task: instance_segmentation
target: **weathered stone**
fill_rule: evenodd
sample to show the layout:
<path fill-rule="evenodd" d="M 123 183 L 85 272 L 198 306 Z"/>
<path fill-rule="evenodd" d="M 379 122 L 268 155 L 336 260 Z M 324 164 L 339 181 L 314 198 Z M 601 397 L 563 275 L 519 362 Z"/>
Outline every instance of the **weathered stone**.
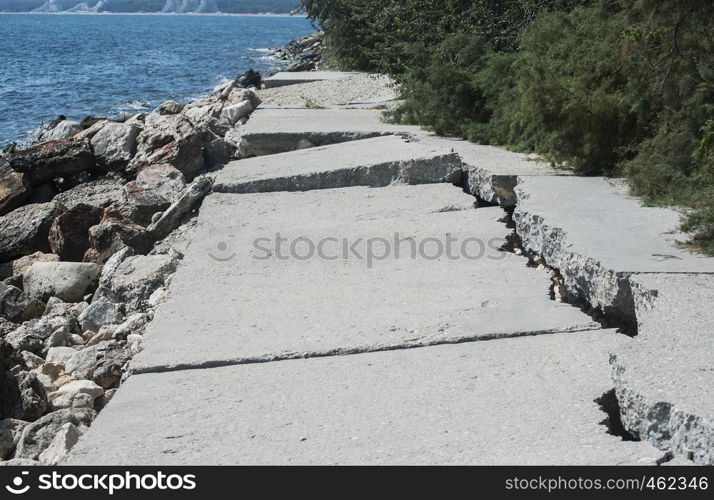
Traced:
<path fill-rule="evenodd" d="M 3 404 L 1 409 L 3 418 L 12 418 L 30 421 L 33 421 L 43 415 L 47 409 L 47 396 L 44 387 L 33 372 L 21 371 L 15 375 L 10 376 L 6 378 L 1 392 Z"/>
<path fill-rule="evenodd" d="M 19 459 L 15 458 L 10 460 L 0 462 L 0 466 L 19 467 L 24 467 L 39 466 L 43 465 L 39 461 L 26 459 Z"/>
<path fill-rule="evenodd" d="M 18 352 L 27 351 L 34 353 L 38 353 L 43 350 L 45 340 L 52 335 L 53 329 L 45 318 L 29 320 L 20 325 L 15 331 L 8 334 L 5 338 Z"/>
<path fill-rule="evenodd" d="M 75 352 L 64 364 L 65 370 L 77 379 L 90 379 L 92 376 L 97 365 L 97 355 L 98 351 L 96 346 L 92 346 L 85 349 L 75 351 Z"/>
<path fill-rule="evenodd" d="M 16 419 L 9 418 L 0 421 L 0 459 L 3 460 L 7 459 L 17 446 L 23 430 L 28 424 L 28 422 Z"/>
<path fill-rule="evenodd" d="M 238 120 L 248 115 L 254 111 L 253 106 L 249 100 L 244 100 L 232 105 L 224 107 L 221 113 L 224 118 L 232 125 L 238 122 Z"/>
<path fill-rule="evenodd" d="M 109 123 L 109 120 L 103 119 L 97 119 L 90 125 L 86 126 L 83 130 L 75 135 L 74 138 L 79 139 L 92 139 L 103 127 Z"/>
<path fill-rule="evenodd" d="M 209 130 L 196 128 L 194 124 L 186 117 L 182 115 L 170 115 L 164 117 L 155 123 L 153 127 L 147 127 L 139 134 L 137 152 L 129 167 L 131 171 L 137 172 L 142 168 L 152 164 L 163 163 L 170 164 L 182 172 L 187 179 L 193 179 L 205 166 L 203 151 L 205 147 L 213 138 L 213 134 Z"/>
<path fill-rule="evenodd" d="M 78 350 L 70 347 L 55 347 L 48 350 L 46 358 L 47 364 L 52 364 L 54 373 L 59 376 L 60 365 L 64 366 Z"/>
<path fill-rule="evenodd" d="M 15 171 L 11 169 L 6 159 L 0 157 L 0 215 L 3 215 L 18 207 L 31 193 L 31 188 L 24 178 L 24 174 Z"/>
<path fill-rule="evenodd" d="M 97 353 L 98 363 L 93 375 L 93 380 L 100 386 L 106 389 L 112 388 L 118 384 L 123 372 L 123 368 L 132 357 L 132 352 L 126 342 L 109 341 L 100 343 L 97 347 Z"/>
<path fill-rule="evenodd" d="M 177 261 L 169 256 L 161 255 L 138 255 L 125 258 L 112 272 L 102 276 L 99 289 L 97 291 L 97 298 L 104 296 L 115 302 L 124 304 L 128 313 L 145 311 L 148 306 L 148 299 L 155 290 L 165 285 L 167 279 L 176 269 Z"/>
<path fill-rule="evenodd" d="M 0 339 L 1 339 L 11 332 L 18 328 L 18 324 L 8 320 L 0 315 Z"/>
<path fill-rule="evenodd" d="M 139 253 L 144 253 L 151 247 L 151 237 L 143 227 L 127 219 L 119 207 L 111 206 L 106 209 L 102 219 L 99 224 L 90 228 L 90 248 L 86 253 L 84 259 L 87 262 L 103 263 L 113 255 L 126 247 L 130 247 Z"/>
<path fill-rule="evenodd" d="M 121 323 L 123 319 L 123 315 L 118 306 L 105 297 L 101 297 L 95 301 L 80 315 L 78 319 L 83 331 L 87 331 L 98 332 L 101 327 L 107 325 L 111 325 Z"/>
<path fill-rule="evenodd" d="M 93 137 L 91 141 L 97 165 L 106 170 L 115 171 L 123 169 L 129 162 L 137 151 L 137 137 L 141 131 L 140 127 L 132 124 L 122 123 L 108 123 Z"/>
<path fill-rule="evenodd" d="M 63 386 L 55 392 L 48 395 L 48 399 L 52 402 L 56 398 L 64 394 L 79 393 L 86 394 L 92 397 L 93 399 L 100 396 L 104 393 L 104 389 L 103 389 L 91 380 L 77 380 Z"/>
<path fill-rule="evenodd" d="M 61 427 L 50 443 L 38 457 L 40 462 L 45 465 L 52 466 L 57 465 L 67 454 L 78 441 L 82 434 L 81 430 L 77 426 L 70 422 L 68 422 Z"/>
<path fill-rule="evenodd" d="M 209 143 L 206 147 L 205 155 L 206 157 L 206 162 L 208 166 L 225 165 L 234 157 L 237 149 L 234 144 L 221 138 L 217 138 Z"/>
<path fill-rule="evenodd" d="M 86 409 L 72 409 L 74 410 L 62 409 L 48 414 L 37 421 L 32 423 L 25 428 L 19 441 L 15 455 L 15 459 L 28 459 L 37 460 L 42 452 L 49 447 L 53 439 L 60 431 L 65 424 L 70 423 L 76 426 L 83 424 L 88 425 L 94 419 L 94 412 Z"/>
<path fill-rule="evenodd" d="M 56 391 L 49 394 L 47 398 L 50 398 L 50 405 L 53 410 L 79 408 L 93 408 L 94 404 L 94 398 L 88 394 L 76 392 L 60 393 Z M 75 382 L 71 382 L 62 386 L 63 388 L 74 383 Z"/>
<path fill-rule="evenodd" d="M 41 316 L 45 307 L 43 303 L 27 294 L 18 288 L 0 283 L 0 316 L 10 321 L 18 323 L 26 321 Z"/>
<path fill-rule="evenodd" d="M 123 184 L 117 180 L 109 179 L 101 179 L 80 184 L 72 188 L 57 195 L 55 201 L 70 209 L 79 204 L 89 205 L 103 209 L 122 198 Z"/>
<path fill-rule="evenodd" d="M 122 324 L 117 326 L 113 333 L 113 338 L 117 340 L 126 340 L 130 334 L 142 334 L 147 324 L 150 320 L 148 315 L 144 313 L 135 313 L 128 317 Z"/>
<path fill-rule="evenodd" d="M 49 231 L 48 240 L 53 253 L 58 255 L 62 260 L 67 261 L 81 262 L 90 245 L 89 240 L 89 229 L 100 222 L 103 212 L 100 208 L 91 205 L 79 204 L 57 217 L 53 222 Z"/>
<path fill-rule="evenodd" d="M 35 253 L 19 258 L 7 263 L 0 264 L 0 279 L 4 279 L 8 277 L 21 275 L 25 272 L 36 262 L 59 262 L 59 256 L 51 253 L 35 252 Z"/>
<path fill-rule="evenodd" d="M 131 219 L 138 224 L 145 226 L 149 225 L 154 214 L 167 209 L 183 190 L 185 186 L 185 180 L 182 173 L 169 164 L 158 164 L 149 166 L 139 171 L 135 180 L 126 184 L 124 188 L 124 201 L 129 207 L 131 211 Z"/>
<path fill-rule="evenodd" d="M 160 217 L 151 223 L 147 230 L 155 240 L 161 240 L 167 236 L 180 225 L 187 214 L 199 206 L 204 197 L 211 191 L 213 185 L 211 180 L 207 177 L 201 176 L 194 180 L 194 182 L 183 191 L 176 201 L 163 212 Z"/>
<path fill-rule="evenodd" d="M 25 366 L 26 370 L 34 370 L 40 368 L 44 364 L 44 360 L 38 356 L 28 351 L 24 351 L 20 353 L 20 354 Z"/>
<path fill-rule="evenodd" d="M 56 178 L 72 176 L 91 168 L 94 164 L 94 160 L 90 141 L 86 139 L 59 139 L 36 145 L 14 154 L 10 158 L 10 165 L 14 170 L 25 174 L 26 178 L 30 185 L 35 186 Z"/>
<path fill-rule="evenodd" d="M 172 100 L 169 100 L 164 102 L 155 109 L 154 112 L 163 115 L 170 115 L 177 114 L 181 112 L 183 108 L 183 106 L 177 102 Z"/>
<path fill-rule="evenodd" d="M 40 140 L 43 142 L 60 139 L 66 139 L 71 137 L 82 131 L 83 127 L 77 122 L 66 120 L 62 120 L 51 129 L 42 134 Z"/>
<path fill-rule="evenodd" d="M 91 263 L 57 262 L 41 262 L 33 264 L 24 275 L 25 291 L 31 297 L 42 300 L 46 300 L 53 296 L 58 297 L 66 302 L 80 302 L 86 294 L 90 292 L 96 284 L 101 269 L 98 265 Z"/>
<path fill-rule="evenodd" d="M 0 241 L 0 261 L 6 262 L 16 258 L 34 253 L 39 251 L 49 253 L 50 249 L 48 238 L 49 229 L 55 217 L 63 211 L 64 207 L 57 203 L 47 203 L 43 204 L 34 204 L 23 206 L 0 218 L 0 233 L 2 237 Z"/>

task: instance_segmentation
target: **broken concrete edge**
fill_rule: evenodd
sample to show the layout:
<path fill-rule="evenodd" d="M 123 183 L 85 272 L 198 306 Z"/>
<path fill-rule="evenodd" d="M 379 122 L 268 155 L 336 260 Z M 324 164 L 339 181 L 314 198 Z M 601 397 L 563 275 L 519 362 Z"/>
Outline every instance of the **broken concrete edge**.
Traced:
<path fill-rule="evenodd" d="M 258 133 L 249 133 L 241 136 L 237 154 L 237 158 L 246 158 L 271 155 L 315 147 L 325 146 L 354 141 L 390 135 L 400 135 L 406 138 L 410 138 L 409 133 L 399 134 L 383 131 L 374 131 L 354 132 L 337 131 L 335 132 L 320 132 L 300 133 L 280 132 Z"/>
<path fill-rule="evenodd" d="M 624 428 L 640 440 L 648 441 L 660 449 L 685 458 L 701 465 L 714 465 L 714 422 L 710 418 L 699 416 L 665 401 L 660 401 L 642 392 L 633 381 L 629 379 L 627 368 L 621 363 L 617 353 L 610 356 L 611 372 L 620 409 L 620 415 Z"/>
<path fill-rule="evenodd" d="M 569 293 L 583 300 L 594 308 L 598 309 L 613 322 L 621 324 L 626 331 L 636 333 L 636 316 L 634 302 L 629 278 L 632 273 L 614 271 L 603 266 L 601 262 L 585 255 L 570 251 L 566 234 L 563 229 L 547 225 L 541 216 L 521 209 L 516 204 L 513 214 L 516 235 L 520 238 L 525 250 L 539 256 L 551 267 L 555 269 L 563 276 L 566 288 Z"/>
<path fill-rule="evenodd" d="M 461 161 L 456 153 L 448 153 L 425 159 L 392 161 L 368 166 L 330 170 L 299 175 L 252 180 L 240 183 L 223 183 L 217 180 L 213 186 L 213 192 L 239 194 L 284 191 L 304 191 L 362 186 L 375 187 L 384 187 L 396 183 L 413 184 L 447 183 L 458 184 L 461 179 Z"/>
<path fill-rule="evenodd" d="M 444 345 L 451 345 L 464 343 L 485 342 L 493 340 L 563 334 L 575 334 L 602 330 L 598 324 L 594 322 L 569 328 L 553 329 L 534 331 L 494 333 L 485 335 L 477 334 L 470 336 L 446 336 L 435 339 L 420 339 L 415 341 L 331 349 L 306 352 L 284 352 L 277 355 L 242 357 L 197 363 L 139 366 L 130 366 L 128 374 L 135 375 L 201 369 L 206 369 L 229 366 L 275 362 L 292 360 L 354 355 L 410 349 L 416 349 Z"/>

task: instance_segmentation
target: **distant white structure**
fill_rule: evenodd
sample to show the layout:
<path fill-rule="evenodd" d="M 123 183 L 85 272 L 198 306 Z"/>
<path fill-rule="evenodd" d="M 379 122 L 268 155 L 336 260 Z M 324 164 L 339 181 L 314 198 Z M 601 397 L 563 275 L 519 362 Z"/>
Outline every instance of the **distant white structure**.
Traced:
<path fill-rule="evenodd" d="M 167 0 L 161 12 L 166 13 L 215 13 L 219 12 L 217 5 L 216 0 Z"/>
<path fill-rule="evenodd" d="M 37 8 L 32 10 L 32 12 L 60 12 L 64 10 L 57 2 L 56 0 L 47 0 L 43 5 Z"/>
<path fill-rule="evenodd" d="M 111 1 L 109 0 L 101 0 L 95 4 L 90 10 L 92 12 L 101 12 L 106 10 L 107 4 Z"/>
<path fill-rule="evenodd" d="M 71 8 L 66 11 L 68 12 L 91 12 L 91 9 L 87 3 L 83 2 L 83 3 L 78 4 Z"/>

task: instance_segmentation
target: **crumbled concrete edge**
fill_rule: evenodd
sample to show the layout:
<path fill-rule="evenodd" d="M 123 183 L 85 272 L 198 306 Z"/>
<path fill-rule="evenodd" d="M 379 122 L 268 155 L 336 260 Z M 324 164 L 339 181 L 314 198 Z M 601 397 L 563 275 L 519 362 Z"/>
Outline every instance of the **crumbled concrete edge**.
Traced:
<path fill-rule="evenodd" d="M 557 269 L 564 278 L 564 285 L 568 293 L 581 298 L 608 317 L 614 318 L 631 329 L 636 330 L 634 301 L 628 273 L 618 273 L 603 266 L 601 262 L 584 255 L 568 250 L 567 231 L 547 225 L 542 217 L 516 206 L 513 215 L 516 232 L 521 239 L 524 249 L 542 257 L 549 267 Z M 522 196 L 516 186 L 517 195 Z"/>
<path fill-rule="evenodd" d="M 316 132 L 308 133 L 268 132 L 253 133 L 245 130 L 240 137 L 237 158 L 246 158 L 283 153 L 297 150 L 330 145 L 388 135 L 394 135 L 390 132 L 367 131 L 363 132 L 328 132 L 320 133 Z"/>
<path fill-rule="evenodd" d="M 467 171 L 467 180 L 469 192 L 487 203 L 497 204 L 505 208 L 514 207 L 517 201 L 515 189 L 519 181 L 518 175 L 495 175 L 488 171 L 488 170 L 464 164 Z"/>
<path fill-rule="evenodd" d="M 427 158 L 418 158 L 406 161 L 391 161 L 366 167 L 354 167 L 297 175 L 231 183 L 216 182 L 213 187 L 213 192 L 237 194 L 282 191 L 304 191 L 322 189 L 330 189 L 357 186 L 382 187 L 395 183 L 402 183 L 411 185 L 443 182 L 458 183 L 461 177 L 461 159 L 454 153 L 446 153 Z"/>
<path fill-rule="evenodd" d="M 640 439 L 651 443 L 659 449 L 683 456 L 697 464 L 714 465 L 714 421 L 708 418 L 694 415 L 667 402 L 656 400 L 641 392 L 628 378 L 628 373 L 617 354 L 610 356 L 611 372 L 620 409 L 623 426 L 631 433 Z"/>

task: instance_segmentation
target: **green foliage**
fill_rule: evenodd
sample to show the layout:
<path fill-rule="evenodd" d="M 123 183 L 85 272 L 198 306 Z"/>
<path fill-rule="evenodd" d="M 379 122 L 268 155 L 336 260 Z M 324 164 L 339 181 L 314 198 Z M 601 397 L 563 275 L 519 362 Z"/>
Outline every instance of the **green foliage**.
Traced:
<path fill-rule="evenodd" d="M 491 0 L 302 0 L 310 16 L 325 28 L 330 52 L 346 67 L 387 72 L 400 81 L 405 104 L 391 114 L 394 120 L 427 126 L 441 134 L 459 135 L 477 142 L 498 144 L 546 155 L 555 163 L 587 175 L 626 175 L 635 193 L 651 203 L 691 206 L 683 228 L 694 233 L 693 244 L 714 254 L 714 3 L 709 0 L 547 0 L 498 2 Z"/>

